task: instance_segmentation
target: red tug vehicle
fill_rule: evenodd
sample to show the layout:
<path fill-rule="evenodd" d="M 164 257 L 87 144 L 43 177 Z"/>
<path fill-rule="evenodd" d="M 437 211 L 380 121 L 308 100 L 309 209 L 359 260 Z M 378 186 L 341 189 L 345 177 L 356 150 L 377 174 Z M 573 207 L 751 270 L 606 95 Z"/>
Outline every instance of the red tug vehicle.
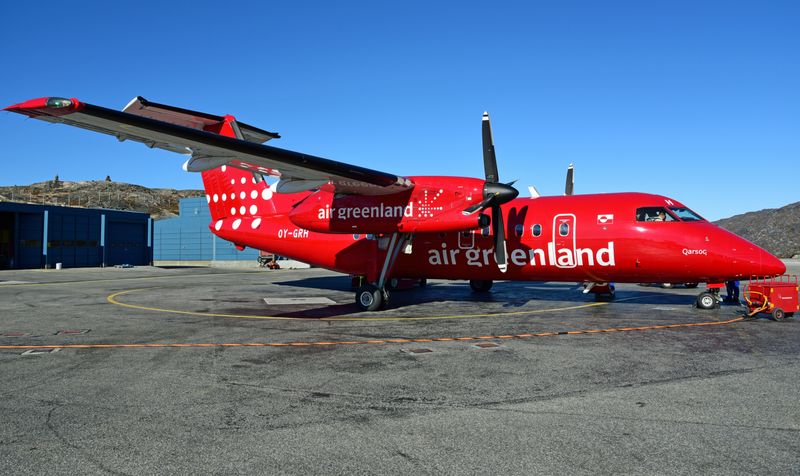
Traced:
<path fill-rule="evenodd" d="M 797 275 L 784 275 L 777 277 L 767 277 L 751 276 L 749 283 L 745 287 L 743 296 L 748 305 L 750 318 L 759 313 L 769 313 L 774 320 L 779 321 L 792 316 L 798 311 L 798 295 L 800 288 Z"/>

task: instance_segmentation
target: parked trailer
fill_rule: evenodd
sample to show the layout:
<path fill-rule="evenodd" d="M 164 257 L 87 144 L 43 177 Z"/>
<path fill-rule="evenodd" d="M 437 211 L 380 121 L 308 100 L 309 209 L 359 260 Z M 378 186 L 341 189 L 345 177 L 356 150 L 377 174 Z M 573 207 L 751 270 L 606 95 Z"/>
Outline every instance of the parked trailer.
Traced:
<path fill-rule="evenodd" d="M 800 289 L 797 275 L 786 275 L 777 277 L 764 277 L 752 276 L 743 293 L 744 298 L 749 308 L 749 316 L 752 317 L 759 313 L 769 314 L 774 320 L 779 321 L 792 316 L 799 310 L 798 305 Z"/>

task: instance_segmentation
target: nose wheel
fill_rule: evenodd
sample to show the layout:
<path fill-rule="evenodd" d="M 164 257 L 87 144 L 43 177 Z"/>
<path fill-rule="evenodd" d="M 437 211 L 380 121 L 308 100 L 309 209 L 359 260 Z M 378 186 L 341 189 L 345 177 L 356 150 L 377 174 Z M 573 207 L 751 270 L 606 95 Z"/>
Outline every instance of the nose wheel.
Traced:
<path fill-rule="evenodd" d="M 711 291 L 706 291 L 699 294 L 696 301 L 696 307 L 700 309 L 710 310 L 711 309 L 715 309 L 720 307 L 720 302 L 719 293 L 709 292 Z"/>

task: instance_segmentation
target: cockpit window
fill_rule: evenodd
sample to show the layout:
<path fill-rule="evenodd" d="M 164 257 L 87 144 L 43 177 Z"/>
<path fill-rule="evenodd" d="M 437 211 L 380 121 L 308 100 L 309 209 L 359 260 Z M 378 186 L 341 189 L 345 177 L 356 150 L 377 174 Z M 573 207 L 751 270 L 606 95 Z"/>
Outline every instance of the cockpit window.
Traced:
<path fill-rule="evenodd" d="M 677 221 L 674 216 L 669 213 L 664 207 L 643 207 L 636 210 L 636 221 Z"/>
<path fill-rule="evenodd" d="M 669 209 L 673 212 L 683 221 L 704 221 L 704 219 L 692 211 L 687 208 L 683 207 L 670 207 Z"/>

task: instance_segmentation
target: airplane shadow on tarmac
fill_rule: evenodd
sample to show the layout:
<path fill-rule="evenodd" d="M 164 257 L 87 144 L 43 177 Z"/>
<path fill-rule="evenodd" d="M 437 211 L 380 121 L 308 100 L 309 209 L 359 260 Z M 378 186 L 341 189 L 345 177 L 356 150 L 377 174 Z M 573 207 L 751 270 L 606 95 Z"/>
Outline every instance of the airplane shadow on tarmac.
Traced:
<path fill-rule="evenodd" d="M 596 302 L 593 295 L 581 293 L 577 283 L 528 282 L 497 282 L 489 293 L 474 293 L 469 288 L 468 283 L 455 281 L 444 285 L 429 282 L 428 286 L 396 290 L 392 291 L 387 311 L 397 311 L 409 306 L 446 302 L 461 303 L 496 303 L 503 309 L 520 309 L 532 301 L 546 302 L 573 303 L 579 305 Z M 692 306 L 695 300 L 695 294 L 680 294 L 663 291 L 659 292 L 630 290 L 617 291 L 617 300 L 608 301 L 610 305 L 647 305 Z M 359 313 L 356 303 L 344 303 L 288 312 L 284 306 L 276 316 L 302 318 L 327 318 Z M 275 282 L 276 285 L 313 289 L 343 291 L 347 292 L 352 291 L 349 279 L 338 276 L 325 276 L 291 281 Z M 487 308 L 484 312 L 493 312 Z"/>

